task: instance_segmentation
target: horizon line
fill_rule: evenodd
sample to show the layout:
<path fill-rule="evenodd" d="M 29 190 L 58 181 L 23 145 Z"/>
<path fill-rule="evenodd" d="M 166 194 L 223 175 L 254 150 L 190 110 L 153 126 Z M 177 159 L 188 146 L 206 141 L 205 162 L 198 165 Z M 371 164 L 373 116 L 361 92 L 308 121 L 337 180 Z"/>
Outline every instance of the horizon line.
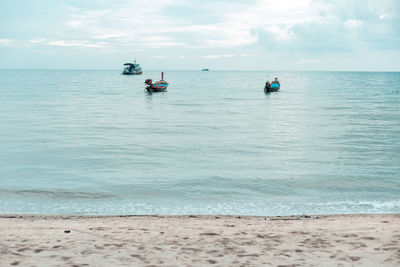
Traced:
<path fill-rule="evenodd" d="M 281 69 L 277 70 L 265 70 L 261 69 L 245 70 L 241 70 L 237 69 L 233 70 L 227 69 L 209 69 L 208 73 L 209 72 L 218 71 L 231 71 L 254 72 L 263 72 L 261 71 L 270 72 L 400 72 L 400 70 L 285 70 Z M 0 70 L 23 70 L 42 71 L 46 70 L 47 71 L 64 71 L 62 70 L 77 71 L 120 71 L 120 69 L 109 69 L 103 68 L 105 69 L 87 68 L 1 68 L 0 66 Z M 148 71 L 202 71 L 202 69 L 148 69 Z"/>

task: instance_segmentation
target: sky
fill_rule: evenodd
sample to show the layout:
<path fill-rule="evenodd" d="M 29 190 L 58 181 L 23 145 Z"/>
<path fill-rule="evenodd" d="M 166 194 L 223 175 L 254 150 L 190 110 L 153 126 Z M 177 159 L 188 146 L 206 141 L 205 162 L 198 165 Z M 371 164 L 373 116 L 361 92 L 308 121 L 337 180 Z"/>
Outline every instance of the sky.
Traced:
<path fill-rule="evenodd" d="M 332 70 L 355 71 L 400 71 L 400 1 L 396 0 L 201 0 L 121 0 L 117 1 L 99 0 L 0 0 L 0 68 L 55 69 L 120 69 L 124 63 L 136 60 L 145 69 L 164 70 L 195 70 L 205 68 L 213 70 Z"/>

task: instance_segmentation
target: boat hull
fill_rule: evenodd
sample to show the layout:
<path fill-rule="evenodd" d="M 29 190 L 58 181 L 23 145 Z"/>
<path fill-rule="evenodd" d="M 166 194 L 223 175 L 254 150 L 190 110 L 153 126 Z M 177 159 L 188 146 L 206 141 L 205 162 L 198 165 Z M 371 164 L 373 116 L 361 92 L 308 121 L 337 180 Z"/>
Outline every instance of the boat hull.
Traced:
<path fill-rule="evenodd" d="M 279 91 L 280 87 L 277 87 L 273 88 L 265 86 L 264 88 L 264 92 L 267 93 Z"/>
<path fill-rule="evenodd" d="M 136 64 L 136 60 L 134 60 L 134 63 L 126 63 L 124 64 L 124 68 L 122 74 L 123 75 L 141 75 L 142 73 L 142 67 L 141 69 L 140 64 Z"/>
<path fill-rule="evenodd" d="M 146 88 L 147 92 L 151 93 L 156 92 L 165 92 L 167 91 L 167 87 L 161 87 L 147 86 Z"/>
<path fill-rule="evenodd" d="M 280 87 L 280 83 L 278 82 L 272 82 L 272 83 L 268 85 L 267 83 L 264 88 L 264 92 L 267 93 L 279 91 Z"/>
<path fill-rule="evenodd" d="M 121 74 L 126 75 L 141 75 L 142 74 L 141 70 L 140 72 L 124 72 Z"/>
<path fill-rule="evenodd" d="M 154 83 L 153 85 L 152 80 L 153 79 L 147 79 L 144 83 L 148 86 L 144 88 L 150 93 L 157 92 L 166 92 L 167 90 L 168 84 L 169 86 L 168 82 L 163 79 L 164 75 L 163 71 L 161 74 L 161 80 Z"/>

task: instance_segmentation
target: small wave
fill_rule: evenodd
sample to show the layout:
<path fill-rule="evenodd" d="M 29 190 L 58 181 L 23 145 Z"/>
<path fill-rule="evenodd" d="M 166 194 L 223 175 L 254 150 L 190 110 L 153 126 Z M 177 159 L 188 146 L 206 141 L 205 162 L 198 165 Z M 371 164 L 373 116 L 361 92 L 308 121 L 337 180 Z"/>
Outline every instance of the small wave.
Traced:
<path fill-rule="evenodd" d="M 58 190 L 41 190 L 32 189 L 28 190 L 1 190 L 0 193 L 4 195 L 21 197 L 32 198 L 41 198 L 62 199 L 101 199 L 114 197 L 115 195 L 107 193 L 99 192 L 86 192 Z"/>
<path fill-rule="evenodd" d="M 245 200 L 241 202 L 236 201 L 226 202 L 221 201 L 217 202 L 210 200 L 186 202 L 184 201 L 165 201 L 154 199 L 151 201 L 134 201 L 111 199 L 104 199 L 99 202 L 89 201 L 82 202 L 76 201 L 34 201 L 27 202 L 23 200 L 15 201 L 2 201 L 0 198 L 0 213 L 27 213 L 50 214 L 84 214 L 88 215 L 92 214 L 101 215 L 149 215 L 153 214 L 172 215 L 202 214 L 225 215 L 243 215 L 270 216 L 310 214 L 351 214 L 374 213 L 400 213 L 400 200 L 380 201 L 347 201 L 319 203 L 305 202 L 301 203 L 295 202 L 288 203 L 263 201 L 249 201 Z"/>

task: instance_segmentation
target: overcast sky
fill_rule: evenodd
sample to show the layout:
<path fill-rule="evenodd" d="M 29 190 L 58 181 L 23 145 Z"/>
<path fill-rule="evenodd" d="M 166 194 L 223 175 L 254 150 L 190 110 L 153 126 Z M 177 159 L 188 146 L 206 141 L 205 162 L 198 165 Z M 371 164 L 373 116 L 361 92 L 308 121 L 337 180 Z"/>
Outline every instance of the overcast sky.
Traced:
<path fill-rule="evenodd" d="M 115 1 L 99 0 L 0 0 L 0 68 L 75 69 L 120 69 L 123 63 L 136 59 L 146 69 L 194 69 L 209 68 L 215 70 L 345 70 L 400 71 L 400 1 L 396 0 L 244 0 L 122 0 Z"/>

